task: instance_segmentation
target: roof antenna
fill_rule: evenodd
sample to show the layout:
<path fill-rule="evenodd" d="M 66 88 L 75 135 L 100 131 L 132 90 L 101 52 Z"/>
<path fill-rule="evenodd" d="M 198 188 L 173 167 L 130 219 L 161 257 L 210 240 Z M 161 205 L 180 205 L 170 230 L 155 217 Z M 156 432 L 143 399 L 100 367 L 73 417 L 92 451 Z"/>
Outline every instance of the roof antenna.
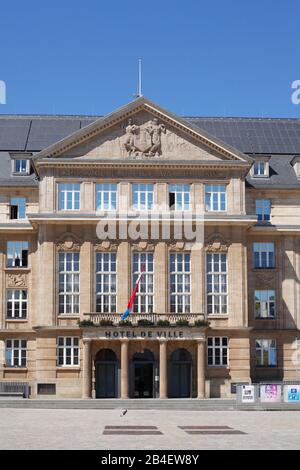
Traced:
<path fill-rule="evenodd" d="M 137 98 L 141 97 L 142 95 L 142 60 L 140 57 L 138 60 L 139 69 L 138 78 L 138 87 Z"/>

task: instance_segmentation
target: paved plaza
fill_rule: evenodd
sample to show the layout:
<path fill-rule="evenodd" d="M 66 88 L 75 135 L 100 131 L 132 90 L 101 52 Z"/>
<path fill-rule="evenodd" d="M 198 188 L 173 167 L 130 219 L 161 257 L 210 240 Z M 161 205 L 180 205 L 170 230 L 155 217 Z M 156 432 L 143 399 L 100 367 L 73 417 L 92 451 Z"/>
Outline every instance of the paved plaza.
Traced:
<path fill-rule="evenodd" d="M 300 449 L 300 412 L 282 411 L 205 411 L 129 410 L 122 418 L 120 409 L 106 410 L 53 409 L 49 410 L 0 408 L 0 449 L 147 449 L 295 449 Z"/>

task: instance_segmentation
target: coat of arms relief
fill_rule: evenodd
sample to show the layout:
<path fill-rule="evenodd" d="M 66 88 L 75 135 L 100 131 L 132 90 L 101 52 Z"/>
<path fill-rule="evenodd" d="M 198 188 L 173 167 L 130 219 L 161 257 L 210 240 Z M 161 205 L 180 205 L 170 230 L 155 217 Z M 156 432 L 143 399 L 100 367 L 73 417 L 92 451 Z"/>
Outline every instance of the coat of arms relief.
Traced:
<path fill-rule="evenodd" d="M 126 131 L 126 136 L 124 144 L 124 147 L 129 157 L 130 156 L 144 156 L 153 157 L 161 155 L 161 136 L 166 133 L 166 129 L 164 124 L 160 124 L 158 118 L 153 118 L 151 122 L 145 126 L 139 126 L 134 123 L 132 118 L 129 118 L 125 129 Z"/>

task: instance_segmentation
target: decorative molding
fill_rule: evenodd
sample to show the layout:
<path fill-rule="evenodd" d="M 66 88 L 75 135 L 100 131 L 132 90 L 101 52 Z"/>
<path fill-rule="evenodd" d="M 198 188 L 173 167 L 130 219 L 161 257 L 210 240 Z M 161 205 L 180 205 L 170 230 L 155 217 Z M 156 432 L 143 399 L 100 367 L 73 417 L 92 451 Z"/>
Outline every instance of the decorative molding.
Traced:
<path fill-rule="evenodd" d="M 175 251 L 183 251 L 187 248 L 187 244 L 183 241 L 179 241 L 171 240 L 170 241 L 168 244 L 170 250 Z"/>
<path fill-rule="evenodd" d="M 214 233 L 207 238 L 205 244 L 205 250 L 211 252 L 227 252 L 230 244 L 222 235 L 218 233 Z"/>
<path fill-rule="evenodd" d="M 71 233 L 65 233 L 56 243 L 58 252 L 59 251 L 80 251 L 80 248 L 82 243 L 76 236 Z"/>
<path fill-rule="evenodd" d="M 114 241 L 106 240 L 101 241 L 98 239 L 93 241 L 94 250 L 98 252 L 106 252 L 117 251 L 119 244 L 119 242 L 118 241 Z"/>
<path fill-rule="evenodd" d="M 153 252 L 155 248 L 155 244 L 147 241 L 140 241 L 136 243 L 133 243 L 132 245 L 132 249 L 135 251 L 141 252 L 148 251 Z"/>
<path fill-rule="evenodd" d="M 27 278 L 26 274 L 22 273 L 9 273 L 8 275 L 7 273 L 6 281 L 7 287 L 15 288 L 22 287 L 27 287 Z"/>
<path fill-rule="evenodd" d="M 264 272 L 265 273 L 260 272 L 262 273 L 256 273 L 255 276 L 255 286 L 261 288 L 261 286 L 266 287 L 271 287 L 274 291 L 276 287 L 275 284 L 275 275 L 272 271 L 272 273 L 268 273 Z"/>

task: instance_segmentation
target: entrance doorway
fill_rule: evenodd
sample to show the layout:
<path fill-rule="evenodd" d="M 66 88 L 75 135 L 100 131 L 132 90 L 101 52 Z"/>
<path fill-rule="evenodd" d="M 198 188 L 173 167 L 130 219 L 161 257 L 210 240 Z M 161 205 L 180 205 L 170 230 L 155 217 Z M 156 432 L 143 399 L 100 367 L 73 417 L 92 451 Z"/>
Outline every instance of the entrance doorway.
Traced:
<path fill-rule="evenodd" d="M 96 398 L 117 398 L 117 358 L 115 353 L 110 349 L 101 349 L 97 354 L 95 359 L 96 381 Z"/>
<path fill-rule="evenodd" d="M 192 363 L 192 358 L 190 354 L 187 350 L 182 348 L 177 348 L 172 354 L 169 363 L 169 385 L 168 396 L 171 398 L 187 398 L 191 397 Z"/>
<path fill-rule="evenodd" d="M 133 398 L 153 398 L 154 392 L 154 357 L 151 351 L 146 348 L 143 353 L 138 353 L 134 354 L 133 359 Z"/>

